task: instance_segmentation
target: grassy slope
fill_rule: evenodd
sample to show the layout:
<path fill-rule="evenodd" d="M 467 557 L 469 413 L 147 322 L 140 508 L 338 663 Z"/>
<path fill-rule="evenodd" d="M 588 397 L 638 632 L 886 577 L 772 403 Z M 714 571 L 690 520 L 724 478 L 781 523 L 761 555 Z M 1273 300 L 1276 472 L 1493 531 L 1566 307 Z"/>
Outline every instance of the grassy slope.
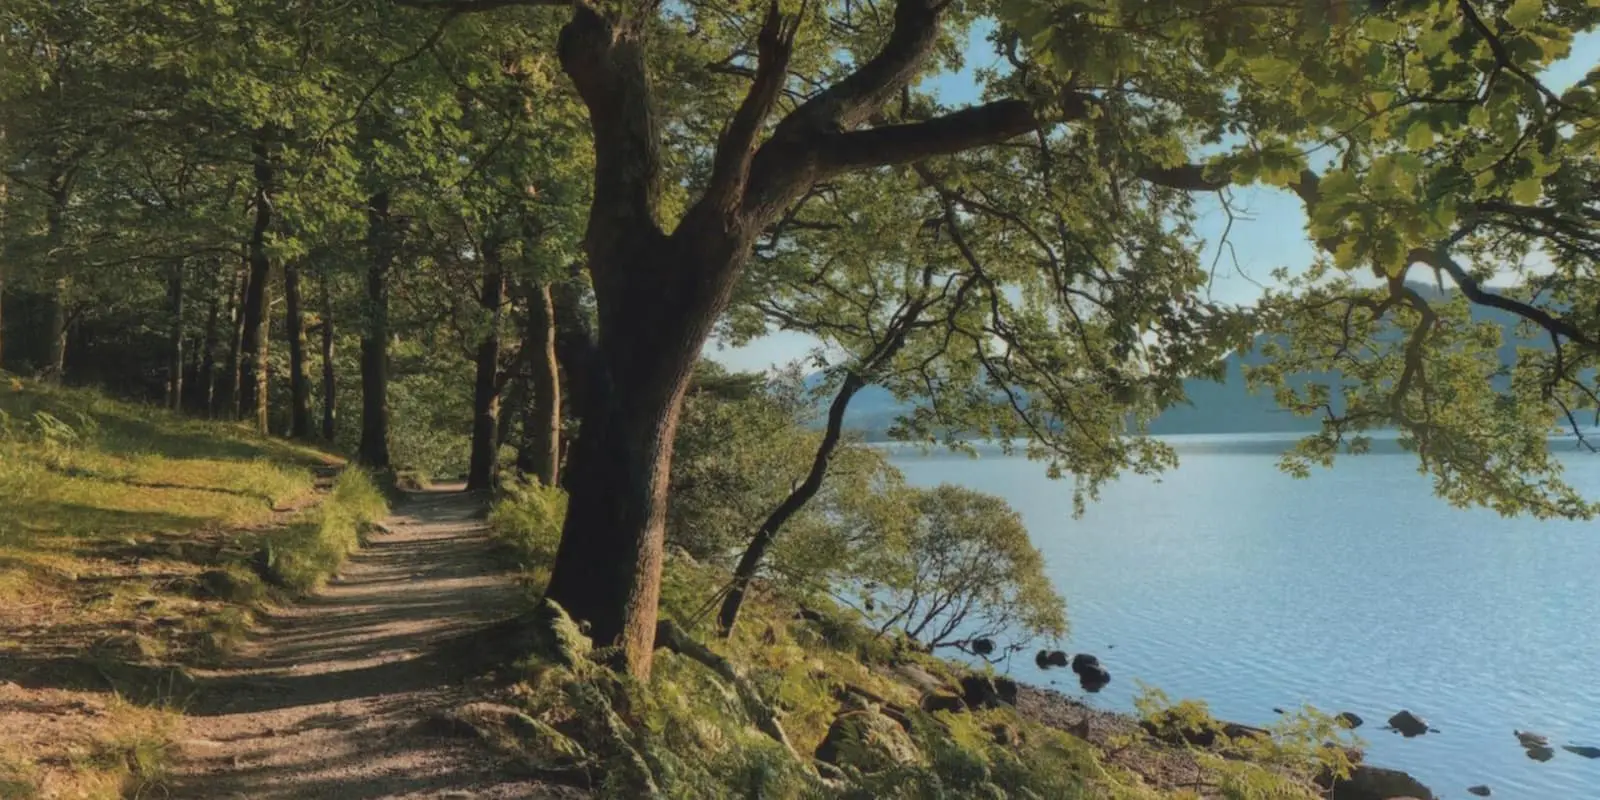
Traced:
<path fill-rule="evenodd" d="M 167 742 L 178 729 L 185 678 L 180 666 L 221 656 L 244 629 L 258 604 L 312 588 L 354 548 L 364 523 L 384 513 L 383 498 L 363 474 L 343 473 L 328 494 L 319 490 L 317 474 L 338 469 L 340 461 L 316 450 L 252 436 L 244 427 L 184 419 L 163 411 L 113 402 L 93 392 L 47 387 L 0 374 L 0 725 L 23 734 L 0 738 L 0 797 L 59 796 L 111 797 L 158 778 Z"/>
<path fill-rule="evenodd" d="M 701 660 L 658 649 L 650 686 L 637 686 L 593 665 L 597 657 L 573 659 L 569 642 L 576 632 L 536 635 L 522 682 L 501 699 L 526 717 L 521 729 L 542 732 L 534 738 L 480 730 L 487 740 L 499 743 L 514 763 L 596 786 L 601 797 L 742 798 L 838 797 L 845 798 L 1313 798 L 1308 781 L 1320 757 L 1343 758 L 1343 749 L 1319 750 L 1317 742 L 1339 738 L 1327 720 L 1296 715 L 1277 736 L 1241 744 L 1240 759 L 1164 744 L 1143 736 L 1127 718 L 1096 722 L 1097 733 L 1063 731 L 1006 704 L 985 710 L 922 712 L 928 677 L 944 686 L 934 694 L 955 694 L 968 668 L 878 639 L 844 613 L 828 612 L 820 622 L 796 619 L 797 605 L 774 592 L 751 595 L 734 638 L 720 641 L 709 629 L 706 600 L 728 580 L 722 571 L 675 556 L 669 562 L 662 598 L 662 617 L 675 620 L 724 660 L 775 710 L 795 753 L 789 753 L 762 731 L 759 718 L 735 685 Z M 852 772 L 826 786 L 809 776 L 810 760 L 840 714 L 861 707 L 864 696 L 872 707 L 893 709 L 909 722 L 916 758 L 911 764 Z M 490 524 L 526 573 L 531 591 L 540 590 L 554 551 L 564 504 L 558 491 L 520 489 L 496 505 Z M 604 716 L 596 697 L 614 708 L 632 753 L 612 735 L 584 722 Z M 1212 725 L 1194 703 L 1160 710 L 1161 718 Z"/>

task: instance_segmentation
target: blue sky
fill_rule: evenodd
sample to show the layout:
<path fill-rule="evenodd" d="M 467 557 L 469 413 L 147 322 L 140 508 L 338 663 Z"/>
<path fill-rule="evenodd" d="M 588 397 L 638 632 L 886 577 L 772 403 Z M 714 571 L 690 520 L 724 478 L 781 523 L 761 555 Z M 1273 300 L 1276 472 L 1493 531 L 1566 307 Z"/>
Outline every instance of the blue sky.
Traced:
<path fill-rule="evenodd" d="M 1260 284 L 1270 283 L 1269 272 L 1282 265 L 1296 271 L 1313 262 L 1314 253 L 1304 231 L 1306 220 L 1301 202 L 1287 191 L 1269 187 L 1249 187 L 1232 191 L 1235 220 L 1228 238 L 1233 250 L 1217 262 L 1211 289 L 1213 299 L 1227 303 L 1248 303 L 1260 296 Z M 714 340 L 706 345 L 705 355 L 735 370 L 764 370 L 802 358 L 818 344 L 810 336 L 794 333 L 774 333 L 738 348 L 724 348 Z M 974 69 L 994 66 L 998 59 L 983 38 L 984 30 L 974 30 L 968 45 L 967 70 L 933 79 L 929 84 L 943 102 L 954 107 L 978 101 L 980 90 L 974 79 Z M 1600 61 L 1600 33 L 1592 32 L 1579 36 L 1569 57 L 1546 72 L 1544 78 L 1557 92 L 1574 83 Z M 1228 221 L 1221 204 L 1211 195 L 1199 198 L 1196 231 L 1203 240 L 1202 263 L 1209 266 L 1215 258 Z"/>

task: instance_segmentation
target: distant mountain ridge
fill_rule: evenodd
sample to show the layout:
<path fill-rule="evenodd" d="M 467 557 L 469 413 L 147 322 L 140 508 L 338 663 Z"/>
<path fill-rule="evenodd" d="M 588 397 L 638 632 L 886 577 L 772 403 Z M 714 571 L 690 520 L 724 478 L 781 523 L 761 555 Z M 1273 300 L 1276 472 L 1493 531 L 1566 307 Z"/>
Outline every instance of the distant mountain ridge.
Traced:
<path fill-rule="evenodd" d="M 1187 379 L 1183 385 L 1188 402 L 1168 409 L 1150 424 L 1150 432 L 1155 435 L 1267 433 L 1296 433 L 1316 431 L 1320 425 L 1318 418 L 1301 418 L 1279 407 L 1269 392 L 1252 393 L 1246 389 L 1243 367 L 1267 363 L 1260 350 L 1270 337 L 1258 337 L 1253 350 L 1232 354 L 1225 359 L 1225 380 Z M 911 411 L 915 403 L 898 401 L 886 388 L 868 385 L 855 395 L 845 416 L 845 428 L 862 433 L 870 441 L 883 441 L 897 418 Z M 1494 322 L 1503 328 L 1503 341 L 1499 353 L 1502 364 L 1513 364 L 1518 347 L 1549 347 L 1548 341 L 1521 339 L 1515 334 L 1520 317 L 1500 309 L 1474 305 L 1471 314 L 1475 321 Z M 1311 381 L 1336 382 L 1337 374 L 1300 374 L 1289 378 L 1297 386 Z M 1413 283 L 1411 287 L 1430 300 L 1444 299 L 1450 294 L 1430 285 Z M 818 386 L 824 378 L 820 372 L 806 377 L 807 386 Z M 1506 378 L 1495 378 L 1496 387 L 1504 388 Z"/>

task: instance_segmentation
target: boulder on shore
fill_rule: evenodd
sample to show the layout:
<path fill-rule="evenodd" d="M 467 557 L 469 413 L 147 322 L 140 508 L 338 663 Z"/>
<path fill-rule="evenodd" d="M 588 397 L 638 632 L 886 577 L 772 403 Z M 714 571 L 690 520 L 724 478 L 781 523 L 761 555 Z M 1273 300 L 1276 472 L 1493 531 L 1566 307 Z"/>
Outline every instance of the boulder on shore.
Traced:
<path fill-rule="evenodd" d="M 922 762 L 922 755 L 905 729 L 894 720 L 873 708 L 843 713 L 835 718 L 815 753 L 816 759 L 827 764 L 847 765 L 868 773 L 877 772 Z"/>
<path fill-rule="evenodd" d="M 976 673 L 963 676 L 960 680 L 962 698 L 968 707 L 975 709 L 997 708 L 1003 705 L 1015 705 L 1018 691 L 1016 682 L 1008 678 L 991 676 Z"/>
<path fill-rule="evenodd" d="M 1328 800 L 1398 800 L 1402 798 L 1415 798 L 1419 800 L 1438 800 L 1432 791 L 1409 774 L 1402 771 L 1382 768 L 1363 764 L 1354 767 L 1348 779 L 1333 783 Z"/>

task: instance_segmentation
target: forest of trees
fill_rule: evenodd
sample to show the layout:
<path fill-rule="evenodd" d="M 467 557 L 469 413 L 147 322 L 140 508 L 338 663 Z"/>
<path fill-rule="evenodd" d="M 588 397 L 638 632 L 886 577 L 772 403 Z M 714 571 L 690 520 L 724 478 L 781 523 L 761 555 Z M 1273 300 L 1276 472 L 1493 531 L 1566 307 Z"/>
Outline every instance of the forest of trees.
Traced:
<path fill-rule="evenodd" d="M 1397 427 L 1448 501 L 1545 516 L 1590 517 L 1596 507 L 1562 482 L 1545 436 L 1594 410 L 1600 325 L 1600 70 L 1558 89 L 1538 77 L 1600 20 L 1595 0 L 818 0 L 629 2 L 569 0 L 350 0 L 346 2 L 9 0 L 0 13 L 0 362 L 6 370 L 147 399 L 196 415 L 244 420 L 264 434 L 326 441 L 375 469 L 465 476 L 479 490 L 514 472 L 565 488 L 569 505 L 547 592 L 640 676 L 650 673 L 665 542 L 695 524 L 670 513 L 674 448 L 683 407 L 709 336 L 737 344 L 780 329 L 817 337 L 825 431 L 795 443 L 800 458 L 747 530 L 712 529 L 740 559 L 720 617 L 732 626 L 742 593 L 797 512 L 827 492 L 850 398 L 869 384 L 920 402 L 894 432 L 913 441 L 1013 440 L 1054 475 L 1071 476 L 1081 504 L 1114 475 L 1171 467 L 1171 449 L 1138 433 L 1194 377 L 1216 376 L 1222 356 L 1267 333 L 1283 338 L 1251 376 L 1288 408 L 1323 420 L 1288 459 L 1297 471 L 1363 447 L 1363 430 Z M 1196 197 L 1256 182 L 1279 187 L 1303 204 L 1319 260 L 1283 271 L 1258 304 L 1235 308 L 1208 301 L 1195 229 Z M 924 79 L 961 70 L 974 31 L 999 66 L 980 72 L 984 101 L 947 109 Z M 1501 365 L 1499 327 L 1472 322 L 1472 303 L 1514 314 L 1548 346 Z M 1457 291 L 1430 299 L 1407 282 L 1424 278 Z M 1286 375 L 1334 372 L 1340 384 L 1288 382 Z"/>

